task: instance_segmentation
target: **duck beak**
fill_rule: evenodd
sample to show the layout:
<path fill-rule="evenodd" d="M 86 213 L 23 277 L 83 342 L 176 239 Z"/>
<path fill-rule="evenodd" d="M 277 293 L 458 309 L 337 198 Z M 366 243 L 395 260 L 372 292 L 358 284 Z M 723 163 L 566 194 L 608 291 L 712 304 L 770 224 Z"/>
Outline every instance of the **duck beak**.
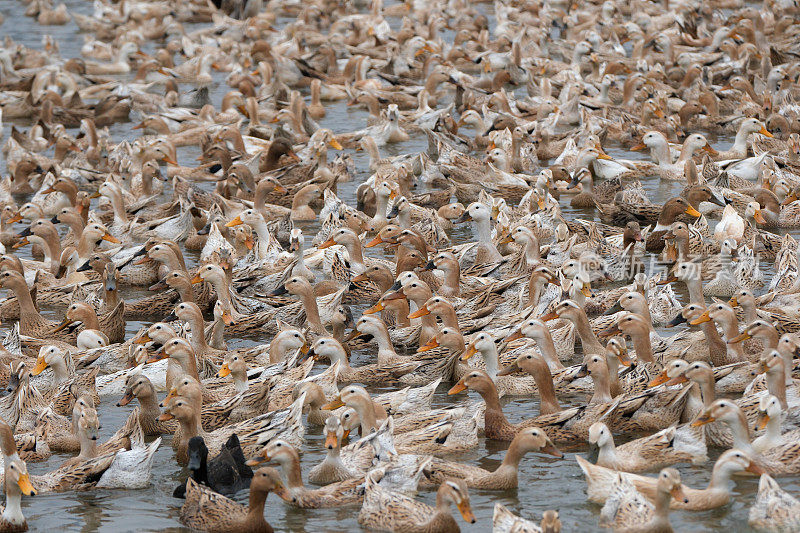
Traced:
<path fill-rule="evenodd" d="M 555 319 L 560 318 L 560 317 L 556 311 L 550 311 L 552 312 L 546 314 L 541 317 L 540 318 L 541 321 L 546 322 Z"/>
<path fill-rule="evenodd" d="M 752 336 L 746 332 L 744 332 L 739 335 L 728 341 L 728 344 L 735 344 L 743 341 L 752 338 Z"/>
<path fill-rule="evenodd" d="M 133 341 L 134 344 L 145 344 L 152 341 L 152 339 L 146 334 L 145 334 L 138 338 Z"/>
<path fill-rule="evenodd" d="M 683 485 L 679 485 L 670 491 L 671 496 L 675 499 L 679 501 L 683 501 L 684 503 L 688 503 L 688 499 L 683 491 Z"/>
<path fill-rule="evenodd" d="M 100 197 L 102 195 L 98 192 L 95 192 L 89 195 L 90 200 L 91 199 L 95 199 Z"/>
<path fill-rule="evenodd" d="M 578 371 L 575 375 L 575 377 L 580 378 L 585 377 L 589 375 L 588 367 L 586 364 L 582 364 Z"/>
<path fill-rule="evenodd" d="M 419 318 L 430 314 L 430 311 L 425 304 L 424 306 L 422 307 L 416 311 L 408 315 L 408 318 L 411 319 Z"/>
<path fill-rule="evenodd" d="M 516 361 L 515 361 L 498 372 L 497 376 L 504 376 L 512 374 L 521 371 L 519 366 Z"/>
<path fill-rule="evenodd" d="M 252 250 L 254 247 L 255 242 L 252 236 L 246 236 L 244 243 L 246 247 L 248 250 Z"/>
<path fill-rule="evenodd" d="M 669 275 L 666 279 L 658 281 L 656 285 L 665 285 L 674 282 L 678 281 L 677 277 L 673 275 Z"/>
<path fill-rule="evenodd" d="M 113 243 L 114 244 L 120 244 L 121 242 L 116 238 L 109 233 L 107 232 L 102 236 L 102 240 Z"/>
<path fill-rule="evenodd" d="M 230 373 L 230 369 L 228 363 L 224 363 L 217 374 L 218 377 L 227 377 Z"/>
<path fill-rule="evenodd" d="M 605 337 L 622 334 L 622 332 L 619 328 L 618 324 L 616 324 L 606 329 L 599 332 L 600 336 Z"/>
<path fill-rule="evenodd" d="M 671 328 L 681 324 L 688 321 L 687 320 L 680 312 L 675 318 L 666 325 L 667 328 Z"/>
<path fill-rule="evenodd" d="M 201 277 L 198 272 L 191 280 L 191 284 L 196 284 L 201 283 L 204 281 L 202 277 Z"/>
<path fill-rule="evenodd" d="M 151 261 L 150 257 L 148 255 L 144 255 L 136 261 L 135 260 L 134 265 L 140 265 L 145 264 Z"/>
<path fill-rule="evenodd" d="M 318 249 L 324 249 L 332 246 L 337 244 L 333 238 L 332 237 L 317 246 Z"/>
<path fill-rule="evenodd" d="M 171 158 L 170 156 L 166 155 L 161 159 L 168 164 L 175 166 L 179 165 L 178 164 L 177 161 Z"/>
<path fill-rule="evenodd" d="M 162 348 L 162 350 L 158 352 L 146 361 L 148 364 L 157 362 L 168 357 L 167 352 L 166 354 L 165 348 Z"/>
<path fill-rule="evenodd" d="M 28 474 L 24 473 L 19 476 L 17 483 L 22 493 L 27 496 L 35 495 L 37 492 L 32 485 Z"/>
<path fill-rule="evenodd" d="M 367 277 L 365 273 L 362 273 L 358 275 L 351 279 L 351 282 L 364 282 L 369 280 L 368 275 Z"/>
<path fill-rule="evenodd" d="M 695 208 L 693 208 L 690 204 L 685 211 L 686 214 L 695 218 L 697 218 L 701 216 L 701 212 L 700 214 Z"/>
<path fill-rule="evenodd" d="M 286 194 L 288 191 L 285 187 L 280 184 L 275 183 L 277 184 L 273 187 L 273 191 L 277 194 Z"/>
<path fill-rule="evenodd" d="M 597 157 L 598 159 L 605 160 L 611 160 L 614 159 L 610 156 L 604 153 L 599 153 Z"/>
<path fill-rule="evenodd" d="M 684 375 L 686 374 L 682 373 L 681 374 L 667 381 L 665 385 L 670 386 L 686 383 L 690 380 Z"/>
<path fill-rule="evenodd" d="M 767 137 L 771 138 L 775 137 L 765 128 L 766 127 L 762 125 L 758 133 L 759 133 Z"/>
<path fill-rule="evenodd" d="M 337 436 L 335 432 L 328 432 L 326 437 L 325 444 L 325 449 L 333 449 L 337 447 L 338 441 Z"/>
<path fill-rule="evenodd" d="M 21 221 L 23 218 L 20 213 L 16 213 L 15 215 L 10 218 L 7 222 L 9 223 L 13 223 Z"/>
<path fill-rule="evenodd" d="M 470 343 L 466 350 L 462 355 L 461 357 L 461 361 L 468 361 L 476 352 L 477 354 L 477 349 L 473 343 Z"/>
<path fill-rule="evenodd" d="M 380 235 L 377 235 L 376 237 L 369 241 L 366 245 L 367 249 L 368 248 L 374 247 L 384 242 Z"/>
<path fill-rule="evenodd" d="M 632 151 L 639 151 L 643 150 L 647 147 L 642 141 L 631 148 Z"/>
<path fill-rule="evenodd" d="M 521 329 L 518 329 L 504 339 L 504 342 L 508 343 L 509 342 L 523 338 L 524 335 L 522 334 Z"/>
<path fill-rule="evenodd" d="M 447 395 L 452 395 L 460 393 L 466 390 L 467 386 L 462 382 L 460 381 L 450 389 L 448 391 Z"/>
<path fill-rule="evenodd" d="M 174 417 L 171 413 L 167 412 L 163 412 L 158 418 L 159 421 L 168 421 L 173 419 Z"/>
<path fill-rule="evenodd" d="M 760 411 L 757 416 L 756 427 L 757 430 L 763 430 L 766 426 L 770 419 L 770 416 L 765 412 Z"/>
<path fill-rule="evenodd" d="M 344 342 L 348 342 L 363 334 L 356 328 L 354 328 L 343 340 Z"/>
<path fill-rule="evenodd" d="M 473 220 L 469 212 L 465 211 L 459 218 L 455 220 L 455 223 L 461 223 L 471 221 Z"/>
<path fill-rule="evenodd" d="M 243 224 L 243 221 L 242 221 L 240 216 L 238 216 L 226 224 L 225 223 L 225 227 L 232 227 L 237 226 Z"/>
<path fill-rule="evenodd" d="M 406 299 L 406 295 L 404 293 L 401 289 L 384 296 L 382 299 L 384 301 L 388 301 L 402 299 Z"/>
<path fill-rule="evenodd" d="M 44 358 L 45 357 L 39 357 L 37 360 L 37 364 L 31 372 L 32 375 L 36 376 L 38 375 L 46 369 L 48 365 Z"/>
<path fill-rule="evenodd" d="M 55 189 L 51 186 L 41 192 L 41 194 L 49 194 L 55 192 Z"/>
<path fill-rule="evenodd" d="M 30 243 L 27 237 L 22 237 L 19 241 L 13 244 L 12 247 L 14 249 L 20 248 L 23 246 L 30 244 Z"/>
<path fill-rule="evenodd" d="M 787 205 L 797 200 L 798 196 L 794 193 L 790 193 L 784 200 L 781 205 L 783 205 L 781 206 Z"/>
<path fill-rule="evenodd" d="M 331 148 L 338 150 L 343 150 L 343 148 L 341 144 L 334 138 L 332 138 L 328 143 Z"/>
<path fill-rule="evenodd" d="M 731 307 L 735 307 L 734 308 L 738 306 L 738 300 L 736 296 L 732 296 L 734 297 L 731 297 L 728 303 Z"/>
<path fill-rule="evenodd" d="M 665 371 L 660 372 L 657 376 L 648 383 L 648 388 L 652 388 L 667 382 L 670 379 L 668 375 L 666 369 Z"/>
<path fill-rule="evenodd" d="M 134 396 L 132 392 L 133 391 L 126 391 L 125 395 L 122 398 L 117 404 L 118 407 L 125 406 L 129 404 L 132 400 Z"/>
<path fill-rule="evenodd" d="M 692 427 L 699 427 L 713 422 L 717 419 L 708 413 L 703 413 L 689 425 Z"/>
<path fill-rule="evenodd" d="M 719 154 L 718 153 L 714 148 L 709 145 L 711 144 L 706 143 L 706 144 L 702 149 L 708 153 L 712 156 L 716 156 Z"/>
<path fill-rule="evenodd" d="M 463 499 L 461 502 L 457 504 L 457 508 L 465 521 L 471 524 L 475 524 L 476 519 L 471 509 L 469 502 Z"/>
<path fill-rule="evenodd" d="M 754 214 L 754 218 L 757 223 L 762 224 L 766 224 L 767 222 L 761 213 L 761 210 L 755 210 Z"/>
<path fill-rule="evenodd" d="M 263 449 L 257 456 L 251 459 L 246 461 L 246 465 L 252 467 L 257 466 L 270 461 L 271 459 L 267 451 Z"/>
<path fill-rule="evenodd" d="M 704 313 L 697 318 L 689 322 L 690 325 L 698 325 L 703 323 L 708 322 L 711 320 L 708 309 Z"/>
<path fill-rule="evenodd" d="M 550 441 L 548 440 L 546 444 L 540 451 L 543 453 L 548 454 L 554 456 L 558 458 L 563 458 L 564 454 Z"/>
<path fill-rule="evenodd" d="M 584 296 L 588 298 L 593 296 L 591 290 L 591 288 L 589 284 L 584 284 L 580 291 Z"/>
<path fill-rule="evenodd" d="M 323 411 L 324 410 L 334 410 L 338 408 L 342 407 L 346 404 L 341 400 L 341 396 L 337 396 L 335 399 L 328 403 L 322 406 Z"/>
<path fill-rule="evenodd" d="M 421 346 L 417 349 L 417 353 L 420 353 L 428 351 L 438 347 L 440 345 L 439 344 L 435 337 L 432 337 L 425 345 Z"/>
<path fill-rule="evenodd" d="M 385 309 L 385 307 L 382 301 L 379 301 L 373 306 L 363 312 L 365 314 L 373 314 L 381 311 Z"/>
<path fill-rule="evenodd" d="M 61 331 L 73 323 L 74 321 L 67 319 L 69 318 L 64 318 L 62 321 L 56 328 L 53 332 L 55 333 Z"/>
<path fill-rule="evenodd" d="M 765 473 L 764 469 L 762 467 L 751 461 L 745 470 L 747 472 L 757 475 L 761 475 Z"/>

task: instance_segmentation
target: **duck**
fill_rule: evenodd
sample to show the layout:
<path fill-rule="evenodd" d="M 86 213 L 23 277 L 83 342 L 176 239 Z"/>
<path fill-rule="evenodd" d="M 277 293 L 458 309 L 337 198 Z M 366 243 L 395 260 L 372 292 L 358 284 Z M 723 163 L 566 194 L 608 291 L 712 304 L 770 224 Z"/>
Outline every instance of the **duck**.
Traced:
<path fill-rule="evenodd" d="M 476 467 L 454 463 L 444 464 L 434 461 L 430 467 L 431 471 L 428 475 L 430 480 L 451 479 L 464 479 L 468 487 L 489 490 L 508 490 L 518 487 L 518 469 L 519 463 L 524 455 L 529 452 L 540 452 L 559 458 L 563 458 L 563 453 L 552 443 L 544 430 L 536 427 L 532 427 L 519 431 L 511 442 L 500 466 L 492 472 Z"/>
<path fill-rule="evenodd" d="M 225 495 L 234 494 L 250 486 L 253 480 L 254 474 L 251 468 L 247 465 L 237 437 L 234 432 L 228 439 L 218 455 L 208 460 L 208 450 L 202 437 L 196 436 L 189 439 L 188 446 L 189 461 L 187 467 L 190 472 L 190 477 L 173 491 L 173 497 L 184 499 L 187 495 L 188 479 L 201 483 L 216 492 Z"/>
<path fill-rule="evenodd" d="M 363 479 L 357 478 L 329 484 L 319 489 L 309 489 L 305 487 L 302 481 L 300 466 L 300 457 L 295 447 L 285 441 L 278 439 L 268 444 L 253 458 L 246 463 L 251 467 L 269 461 L 279 465 L 286 481 L 286 493 L 282 498 L 287 504 L 300 508 L 326 508 L 361 502 L 363 498 L 362 491 L 357 488 L 363 483 Z"/>
<path fill-rule="evenodd" d="M 286 490 L 278 472 L 274 468 L 264 467 L 255 471 L 250 487 L 249 503 L 246 507 L 196 482 L 192 478 L 187 479 L 186 498 L 180 512 L 180 522 L 193 529 L 212 532 L 229 533 L 237 531 L 274 531 L 264 518 L 264 507 L 268 493 L 273 492 L 282 497 L 286 495 Z"/>
<path fill-rule="evenodd" d="M 339 482 L 357 476 L 342 461 L 340 457 L 341 442 L 344 435 L 344 429 L 338 416 L 331 414 L 325 422 L 323 430 L 325 437 L 325 441 L 324 445 L 327 450 L 326 456 L 323 462 L 313 467 L 309 472 L 308 478 L 311 483 L 324 485 Z"/>
<path fill-rule="evenodd" d="M 398 492 L 382 489 L 375 479 L 381 472 L 377 470 L 366 477 L 366 482 L 364 502 L 358 516 L 358 521 L 362 526 L 372 529 L 400 531 L 413 531 L 418 530 L 442 532 L 447 531 L 458 531 L 459 527 L 450 511 L 450 503 L 455 504 L 462 517 L 467 523 L 474 524 L 476 519 L 471 509 L 467 485 L 463 480 L 445 480 L 438 489 L 435 507 L 419 502 L 408 496 Z"/>
<path fill-rule="evenodd" d="M 767 474 L 761 474 L 756 499 L 748 513 L 748 524 L 758 531 L 771 532 L 790 531 L 800 526 L 796 512 L 800 507 L 800 502 L 790 494 L 782 489 L 774 479 Z"/>
<path fill-rule="evenodd" d="M 670 502 L 673 498 L 686 500 L 682 487 L 680 474 L 676 469 L 666 468 L 659 473 L 657 484 L 657 495 L 654 506 L 642 497 L 634 486 L 622 477 L 618 480 L 613 491 L 601 510 L 601 524 L 611 528 L 615 531 L 633 532 L 658 531 L 669 532 L 673 531 L 668 515 Z"/>

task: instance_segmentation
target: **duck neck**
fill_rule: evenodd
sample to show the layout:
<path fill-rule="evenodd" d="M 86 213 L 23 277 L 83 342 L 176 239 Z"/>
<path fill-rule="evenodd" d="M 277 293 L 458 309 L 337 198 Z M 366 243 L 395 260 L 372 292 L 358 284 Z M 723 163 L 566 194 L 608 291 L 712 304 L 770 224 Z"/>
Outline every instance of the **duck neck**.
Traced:
<path fill-rule="evenodd" d="M 313 292 L 313 289 L 302 292 L 300 296 L 305 312 L 307 321 L 315 332 L 319 334 L 325 333 L 325 329 L 322 324 L 316 299 Z"/>
<path fill-rule="evenodd" d="M 246 370 L 241 372 L 230 372 L 234 382 L 235 389 L 237 393 L 246 392 L 248 389 L 248 383 L 247 374 Z"/>
<path fill-rule="evenodd" d="M 249 507 L 246 522 L 250 525 L 256 524 L 267 525 L 264 516 L 264 510 L 265 502 L 267 498 L 268 492 L 263 490 L 252 490 L 251 488 L 249 496 Z"/>
<path fill-rule="evenodd" d="M 750 131 L 746 129 L 746 125 L 744 122 L 741 127 L 737 131 L 733 145 L 731 146 L 730 151 L 734 151 L 738 153 L 747 153 L 747 140 L 749 136 Z"/>
<path fill-rule="evenodd" d="M 757 308 L 754 302 L 753 303 L 749 302 L 741 302 L 740 304 L 743 310 L 746 324 L 749 324 L 758 319 Z"/>
<path fill-rule="evenodd" d="M 292 454 L 288 464 L 284 465 L 284 471 L 287 481 L 288 489 L 303 489 L 304 487 L 301 474 L 300 462 L 299 458 L 296 454 Z"/>
<path fill-rule="evenodd" d="M 591 353 L 595 353 L 600 354 L 604 353 L 604 349 L 591 329 L 585 313 L 581 309 L 580 313 L 576 313 L 573 321 L 582 344 L 584 354 Z"/>
<path fill-rule="evenodd" d="M 376 194 L 376 212 L 374 218 L 375 221 L 380 222 L 387 222 L 386 214 L 389 198 L 389 196 L 385 194 Z"/>
<path fill-rule="evenodd" d="M 544 328 L 540 335 L 535 338 L 539 351 L 550 369 L 560 369 L 564 367 L 558 357 L 554 343 L 551 335 L 549 329 Z"/>
<path fill-rule="evenodd" d="M 524 252 L 527 265 L 530 266 L 535 265 L 539 263 L 541 258 L 540 252 L 540 248 L 538 240 L 534 237 L 527 241 Z"/>
<path fill-rule="evenodd" d="M 649 331 L 645 331 L 644 333 L 636 333 L 631 335 L 635 351 L 639 360 L 648 363 L 655 363 L 655 361 L 649 335 Z"/>
<path fill-rule="evenodd" d="M 80 441 L 80 453 L 79 457 L 84 460 L 93 458 L 97 456 L 97 441 L 92 439 L 81 430 Z"/>
<path fill-rule="evenodd" d="M 138 402 L 139 400 L 141 414 L 155 420 L 161 414 L 156 395 L 155 390 L 151 388 L 150 390 L 143 394 L 137 396 Z"/>
<path fill-rule="evenodd" d="M 457 296 L 460 292 L 460 269 L 457 264 L 455 265 L 450 265 L 444 269 L 444 280 L 443 287 L 448 293 Z"/>
<path fill-rule="evenodd" d="M 516 474 L 518 470 L 519 464 L 525 454 L 525 451 L 516 439 L 510 443 L 505 456 L 500 466 L 497 471 L 502 469 L 509 470 Z"/>
<path fill-rule="evenodd" d="M 712 374 L 710 381 L 709 379 L 704 379 L 697 382 L 703 402 L 703 406 L 706 408 L 710 406 L 716 399 L 715 382 Z"/>
<path fill-rule="evenodd" d="M 540 411 L 542 415 L 558 412 L 562 410 L 560 405 L 557 399 L 551 374 L 547 362 L 534 356 L 530 361 L 532 365 L 529 369 L 533 377 L 540 395 Z"/>
<path fill-rule="evenodd" d="M 347 243 L 346 247 L 350 258 L 351 268 L 360 273 L 366 270 L 364 263 L 362 248 L 360 242 L 355 240 Z"/>
<path fill-rule="evenodd" d="M 612 401 L 609 376 L 606 367 L 604 372 L 594 372 L 591 374 L 594 384 L 594 393 L 590 401 L 591 404 L 604 403 L 608 403 Z"/>
<path fill-rule="evenodd" d="M 200 435 L 201 426 L 199 409 L 188 418 L 181 418 L 179 421 L 181 431 L 181 435 L 185 443 L 186 442 L 193 437 Z"/>
<path fill-rule="evenodd" d="M 497 349 L 493 342 L 490 347 L 480 350 L 482 356 L 485 362 L 486 370 L 487 374 L 494 380 L 497 378 L 497 374 L 499 371 L 499 359 Z"/>
<path fill-rule="evenodd" d="M 604 465 L 616 465 L 617 463 L 616 447 L 613 439 L 610 439 L 601 446 L 599 446 L 597 464 Z"/>
<path fill-rule="evenodd" d="M 378 423 L 373 406 L 371 401 L 368 403 L 359 403 L 353 406 L 359 414 L 361 435 L 365 436 L 378 429 Z"/>
<path fill-rule="evenodd" d="M 786 392 L 786 388 L 785 373 L 782 367 L 780 368 L 767 370 L 766 379 L 768 392 L 779 400 L 783 409 L 788 409 L 788 406 Z"/>
<path fill-rule="evenodd" d="M 21 506 L 22 495 L 20 490 L 16 484 L 10 481 L 6 483 L 6 504 L 2 514 L 2 519 L 7 522 L 17 525 L 21 525 L 25 523 L 25 518 L 22 513 Z M 10 474 L 7 467 L 6 470 L 6 479 L 10 479 Z M 9 459 L 7 459 L 5 464 L 9 464 Z"/>
<path fill-rule="evenodd" d="M 123 223 L 127 223 L 128 219 L 121 194 L 120 194 L 115 191 L 114 193 L 110 195 L 109 199 L 113 209 L 114 215 L 115 220 Z"/>
<path fill-rule="evenodd" d="M 53 384 L 57 386 L 69 380 L 71 376 L 67 367 L 66 359 L 62 358 L 57 358 L 50 365 L 53 370 Z"/>
<path fill-rule="evenodd" d="M 193 313 L 187 318 L 191 328 L 191 335 L 190 342 L 195 353 L 204 353 L 209 348 L 205 338 L 205 331 L 204 333 L 205 325 L 202 316 Z"/>
<path fill-rule="evenodd" d="M 733 439 L 733 447 L 741 450 L 747 453 L 754 453 L 750 439 L 750 434 L 748 429 L 747 422 L 743 414 L 739 412 L 735 422 L 728 422 L 728 425 L 731 431 Z"/>

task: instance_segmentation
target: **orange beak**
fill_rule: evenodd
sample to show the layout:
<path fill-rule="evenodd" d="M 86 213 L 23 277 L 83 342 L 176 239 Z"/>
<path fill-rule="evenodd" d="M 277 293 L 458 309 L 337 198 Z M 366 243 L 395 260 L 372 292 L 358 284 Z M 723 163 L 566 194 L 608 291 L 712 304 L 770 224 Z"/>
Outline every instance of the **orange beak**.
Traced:
<path fill-rule="evenodd" d="M 275 184 L 273 191 L 277 194 L 286 194 L 288 191 L 285 187 L 279 184 Z"/>
<path fill-rule="evenodd" d="M 543 322 L 546 322 L 555 319 L 560 318 L 557 312 L 553 311 L 544 315 L 540 318 Z"/>
<path fill-rule="evenodd" d="M 243 223 L 243 221 L 242 221 L 240 216 L 237 216 L 232 220 L 225 225 L 225 227 L 233 227 L 244 224 Z"/>
<path fill-rule="evenodd" d="M 666 370 L 664 370 L 652 380 L 648 383 L 648 387 L 654 387 L 662 384 L 667 382 L 670 378 L 667 374 Z"/>
<path fill-rule="evenodd" d="M 714 156 L 718 155 L 718 152 L 709 145 L 711 144 L 706 143 L 706 145 L 702 149 L 711 155 Z"/>
<path fill-rule="evenodd" d="M 228 363 L 224 363 L 220 369 L 218 373 L 218 377 L 227 377 L 231 372 Z"/>
<path fill-rule="evenodd" d="M 477 349 L 473 343 L 471 343 L 464 352 L 461 357 L 461 361 L 466 361 L 470 359 L 476 352 L 477 354 Z"/>
<path fill-rule="evenodd" d="M 330 449 L 336 448 L 338 444 L 337 436 L 335 432 L 328 432 L 326 437 L 325 444 L 325 448 Z"/>
<path fill-rule="evenodd" d="M 751 336 L 746 332 L 744 332 L 739 335 L 733 338 L 728 341 L 728 344 L 735 344 L 751 338 Z"/>
<path fill-rule="evenodd" d="M 690 204 L 685 211 L 685 213 L 692 217 L 697 218 L 701 216 L 701 214 L 695 209 L 694 209 Z"/>
<path fill-rule="evenodd" d="M 204 281 L 202 277 L 198 274 L 196 274 L 191 280 L 191 284 L 194 284 L 201 283 Z"/>
<path fill-rule="evenodd" d="M 708 309 L 704 313 L 697 318 L 689 322 L 692 325 L 698 325 L 707 322 L 711 320 Z"/>
<path fill-rule="evenodd" d="M 766 224 L 767 222 L 763 216 L 760 210 L 756 210 L 754 213 L 754 218 L 757 223 L 762 224 Z"/>
<path fill-rule="evenodd" d="M 382 238 L 378 235 L 366 244 L 366 247 L 369 248 L 376 246 L 384 242 Z"/>
<path fill-rule="evenodd" d="M 381 311 L 385 308 L 383 303 L 384 302 L 380 301 L 379 302 L 375 304 L 375 305 L 364 311 L 364 314 L 373 314 Z"/>
<path fill-rule="evenodd" d="M 417 349 L 417 353 L 420 353 L 428 351 L 438 347 L 440 345 L 435 337 L 433 337 L 425 344 Z"/>
<path fill-rule="evenodd" d="M 773 136 L 763 125 L 759 131 L 759 133 L 770 138 L 774 137 Z"/>
<path fill-rule="evenodd" d="M 641 142 L 631 148 L 632 151 L 639 151 L 643 150 L 648 147 L 643 143 Z"/>
<path fill-rule="evenodd" d="M 333 238 L 331 237 L 316 247 L 319 249 L 324 249 L 337 244 Z"/>
<path fill-rule="evenodd" d="M 524 335 L 522 334 L 521 330 L 517 330 L 510 335 L 504 339 L 504 342 L 509 342 L 523 338 Z"/>
<path fill-rule="evenodd" d="M 36 376 L 38 375 L 46 369 L 48 365 L 44 358 L 45 357 L 39 357 L 37 360 L 37 364 L 31 372 L 32 375 Z"/>
<path fill-rule="evenodd" d="M 427 306 L 423 306 L 423 307 L 412 313 L 408 315 L 408 318 L 411 319 L 419 318 L 430 314 L 430 312 Z"/>
<path fill-rule="evenodd" d="M 108 233 L 106 233 L 102 236 L 102 240 L 116 244 L 120 244 L 122 242 Z"/>
<path fill-rule="evenodd" d="M 450 389 L 449 390 L 447 394 L 452 395 L 463 392 L 467 389 L 467 386 L 463 383 L 459 381 L 459 382 Z"/>

